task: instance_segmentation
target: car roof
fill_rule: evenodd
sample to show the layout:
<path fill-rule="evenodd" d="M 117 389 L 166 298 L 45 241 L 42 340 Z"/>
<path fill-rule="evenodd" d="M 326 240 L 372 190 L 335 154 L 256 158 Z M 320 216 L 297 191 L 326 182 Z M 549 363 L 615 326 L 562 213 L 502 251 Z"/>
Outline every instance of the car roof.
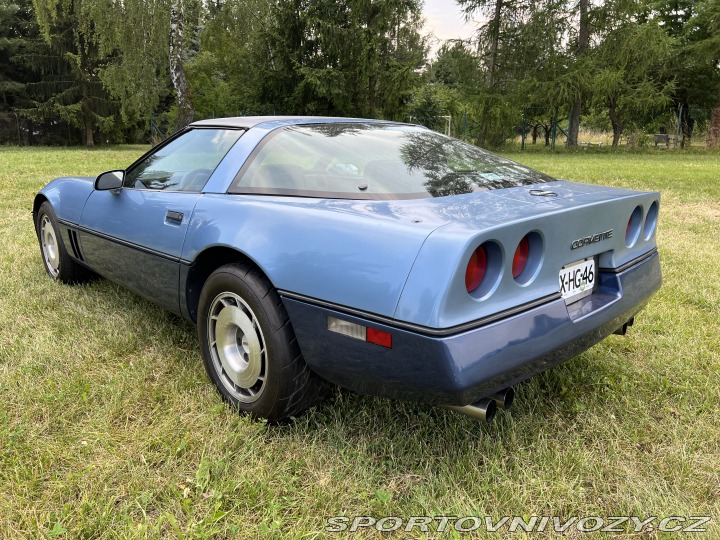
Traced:
<path fill-rule="evenodd" d="M 334 117 L 310 116 L 247 116 L 243 117 L 232 117 L 208 119 L 194 122 L 189 126 L 206 127 L 216 127 L 249 128 L 261 125 L 264 127 L 270 128 L 293 125 L 316 123 L 347 123 L 347 122 L 404 124 L 385 120 L 356 118 Z"/>

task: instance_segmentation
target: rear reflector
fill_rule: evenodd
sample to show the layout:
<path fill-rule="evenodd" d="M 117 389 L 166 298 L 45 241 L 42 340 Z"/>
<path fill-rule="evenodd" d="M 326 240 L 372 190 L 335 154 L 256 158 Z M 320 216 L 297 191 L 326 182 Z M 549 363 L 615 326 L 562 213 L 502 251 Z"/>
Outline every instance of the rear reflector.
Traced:
<path fill-rule="evenodd" d="M 388 348 L 392 349 L 392 336 L 390 333 L 361 325 L 329 316 L 327 319 L 328 330 L 337 333 L 356 339 Z"/>
<path fill-rule="evenodd" d="M 367 328 L 367 341 L 387 348 L 392 348 L 392 335 L 386 332 L 379 330 L 371 328 Z"/>

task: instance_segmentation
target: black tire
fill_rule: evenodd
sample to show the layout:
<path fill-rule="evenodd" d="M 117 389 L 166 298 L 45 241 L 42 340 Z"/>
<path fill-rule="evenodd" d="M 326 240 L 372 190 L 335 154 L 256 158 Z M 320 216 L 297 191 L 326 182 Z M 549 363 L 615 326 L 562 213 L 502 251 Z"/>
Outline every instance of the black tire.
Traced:
<path fill-rule="evenodd" d="M 65 247 L 55 213 L 50 203 L 46 201 L 40 207 L 37 214 L 35 225 L 43 264 L 48 275 L 55 280 L 68 284 L 84 283 L 98 277 L 95 273 L 77 262 L 70 256 Z"/>
<path fill-rule="evenodd" d="M 279 296 L 269 281 L 253 266 L 247 263 L 233 263 L 218 268 L 206 281 L 200 294 L 198 314 L 198 332 L 205 369 L 219 392 L 226 401 L 252 416 L 273 421 L 280 421 L 304 412 L 325 396 L 330 385 L 309 369 L 303 359 L 288 316 Z"/>

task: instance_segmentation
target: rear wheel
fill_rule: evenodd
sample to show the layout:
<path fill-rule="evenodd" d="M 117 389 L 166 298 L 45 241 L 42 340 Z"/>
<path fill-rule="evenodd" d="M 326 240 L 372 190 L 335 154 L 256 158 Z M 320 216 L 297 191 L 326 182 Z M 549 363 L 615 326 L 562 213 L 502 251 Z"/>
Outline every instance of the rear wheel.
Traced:
<path fill-rule="evenodd" d="M 224 399 L 251 415 L 277 421 L 299 414 L 321 399 L 329 386 L 308 368 L 301 354 L 286 311 L 279 296 L 267 279 L 252 265 L 235 263 L 220 267 L 207 279 L 200 296 L 198 315 L 198 332 L 206 371 Z"/>
<path fill-rule="evenodd" d="M 68 254 L 63 242 L 55 213 L 50 203 L 46 201 L 40 207 L 38 211 L 35 225 L 44 266 L 49 276 L 54 279 L 69 284 L 74 284 L 89 281 L 96 276 L 92 271 L 78 263 Z"/>

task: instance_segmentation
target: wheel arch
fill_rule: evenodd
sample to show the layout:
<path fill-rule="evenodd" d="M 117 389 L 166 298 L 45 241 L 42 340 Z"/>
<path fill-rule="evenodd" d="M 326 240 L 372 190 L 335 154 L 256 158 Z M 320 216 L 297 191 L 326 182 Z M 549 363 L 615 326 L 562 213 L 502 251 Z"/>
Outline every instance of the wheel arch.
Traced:
<path fill-rule="evenodd" d="M 180 306 L 187 310 L 187 314 L 193 322 L 197 323 L 197 313 L 200 296 L 203 287 L 208 278 L 217 268 L 230 263 L 249 263 L 260 272 L 272 284 L 271 280 L 259 265 L 250 257 L 238 249 L 226 246 L 213 246 L 207 248 L 198 254 L 193 263 L 189 266 L 185 280 L 181 286 L 184 293 L 184 306 Z"/>
<path fill-rule="evenodd" d="M 33 223 L 36 223 L 39 210 L 41 206 L 44 202 L 49 202 L 48 196 L 47 198 L 43 193 L 38 193 L 35 197 L 33 203 L 32 216 L 33 214 Z"/>

